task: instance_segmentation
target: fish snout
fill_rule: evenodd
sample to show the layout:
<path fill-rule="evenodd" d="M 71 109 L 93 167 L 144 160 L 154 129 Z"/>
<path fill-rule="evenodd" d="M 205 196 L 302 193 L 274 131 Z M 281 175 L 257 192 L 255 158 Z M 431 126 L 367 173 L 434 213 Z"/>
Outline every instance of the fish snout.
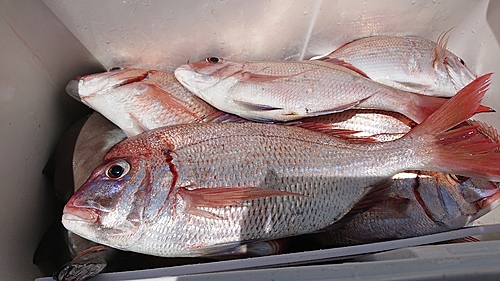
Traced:
<path fill-rule="evenodd" d="M 194 94 L 199 95 L 199 88 L 205 88 L 208 82 L 214 80 L 204 75 L 198 73 L 189 65 L 183 65 L 174 70 L 174 74 L 176 78 L 183 86 Z M 208 79 L 210 81 L 207 81 L 207 77 Z"/>
<path fill-rule="evenodd" d="M 66 91 L 71 97 L 80 102 L 81 102 L 81 99 L 79 93 L 79 80 L 72 80 L 67 84 L 66 89 Z"/>
<path fill-rule="evenodd" d="M 79 207 L 74 206 L 70 200 L 65 206 L 63 210 L 63 214 L 62 218 L 64 222 L 64 220 L 71 221 L 75 221 L 96 222 L 98 219 L 98 215 L 95 210 Z"/>

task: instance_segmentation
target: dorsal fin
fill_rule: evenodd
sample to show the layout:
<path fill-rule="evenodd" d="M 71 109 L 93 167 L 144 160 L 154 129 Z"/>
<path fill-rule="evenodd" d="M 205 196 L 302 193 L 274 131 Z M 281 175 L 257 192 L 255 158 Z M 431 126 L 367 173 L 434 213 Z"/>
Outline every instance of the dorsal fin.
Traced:
<path fill-rule="evenodd" d="M 447 46 L 450 35 L 452 28 L 450 28 L 450 29 L 444 32 L 439 36 L 434 49 L 435 57 L 433 64 L 433 68 L 438 68 L 440 65 L 444 63 L 444 60 L 446 56 L 447 50 Z"/>
<path fill-rule="evenodd" d="M 351 70 L 357 73 L 366 78 L 371 79 L 366 73 L 361 70 L 350 63 L 340 59 L 334 58 L 325 58 L 320 60 L 322 61 L 335 64 L 346 68 Z"/>

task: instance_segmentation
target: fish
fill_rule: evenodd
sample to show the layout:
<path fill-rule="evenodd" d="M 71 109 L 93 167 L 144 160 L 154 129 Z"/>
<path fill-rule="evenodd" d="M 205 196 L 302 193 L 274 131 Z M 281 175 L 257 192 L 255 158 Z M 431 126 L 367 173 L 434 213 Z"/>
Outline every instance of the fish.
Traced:
<path fill-rule="evenodd" d="M 79 135 L 89 116 L 86 116 L 79 120 L 70 127 L 60 138 L 57 143 L 56 148 L 47 162 L 42 172 L 45 175 L 51 180 L 55 195 L 59 202 L 66 203 L 73 194 L 75 189 L 73 169 L 73 152 Z"/>
<path fill-rule="evenodd" d="M 149 74 L 148 79 L 142 78 L 152 70 L 140 69 L 121 69 L 108 72 L 99 73 L 81 77 L 68 83 L 68 92 L 92 108 L 97 109 L 129 136 L 160 127 L 184 123 L 225 122 L 242 122 L 249 121 L 218 110 L 186 90 L 170 90 L 171 95 L 162 88 L 168 89 L 174 78 L 172 73 L 155 70 L 153 74 Z M 307 118 L 296 121 L 286 122 L 282 125 L 292 125 L 319 131 L 340 137 L 351 138 L 361 137 L 388 138 L 406 133 L 414 122 L 400 114 L 386 111 L 353 109 L 337 113 Z M 186 110 L 170 110 L 172 104 L 177 104 Z M 143 88 L 149 88 L 148 95 L 140 94 Z M 131 84 L 125 84 L 120 78 L 127 81 L 135 81 Z M 164 116 L 162 112 L 171 112 L 170 116 Z M 85 176 L 84 181 L 89 173 L 78 173 Z M 128 122 L 132 117 L 136 121 Z M 78 188 L 84 182 L 79 182 Z M 123 105 L 124 100 L 128 101 Z M 96 158 L 101 157 L 96 154 Z"/>
<path fill-rule="evenodd" d="M 440 107 L 447 99 L 423 95 L 396 89 L 376 82 L 359 72 L 341 62 L 336 63 L 310 60 L 300 61 L 258 62 L 246 62 L 232 61 L 214 57 L 210 57 L 194 63 L 181 65 L 174 72 L 175 76 L 183 86 L 208 103 L 222 111 L 255 121 L 274 122 L 281 122 L 345 111 L 349 109 L 375 109 L 398 112 L 419 123 Z M 491 111 L 491 109 L 483 106 L 477 110 L 481 111 Z"/>
<path fill-rule="evenodd" d="M 297 127 L 252 122 L 232 123 L 184 124 L 155 129 L 121 141 L 107 153 L 102 164 L 94 170 L 90 178 L 73 196 L 63 210 L 62 223 L 67 229 L 92 241 L 118 249 L 166 257 L 185 257 L 202 256 L 227 251 L 244 243 L 273 240 L 317 231 L 333 224 L 359 205 L 365 207 L 385 200 L 392 175 L 410 169 L 433 170 L 492 180 L 500 180 L 500 164 L 497 151 L 499 144 L 479 133 L 477 126 L 453 127 L 474 115 L 489 85 L 490 73 L 476 79 L 403 137 L 390 142 L 356 143 Z"/>
<path fill-rule="evenodd" d="M 380 142 L 394 140 L 401 137 L 410 131 L 417 123 L 403 115 L 395 112 L 376 110 L 352 109 L 341 112 L 319 116 L 300 119 L 297 121 L 290 121 L 279 124 L 290 126 L 296 126 L 325 133 L 336 137 L 354 140 L 358 140 Z"/>
<path fill-rule="evenodd" d="M 71 96 L 99 112 L 119 127 L 128 137 L 136 135 L 148 130 L 175 124 L 202 122 L 206 118 L 210 118 L 218 111 L 185 89 L 176 79 L 172 73 L 155 70 L 130 68 L 111 71 L 84 76 L 70 81 L 66 87 L 66 92 Z"/>
<path fill-rule="evenodd" d="M 65 264 L 53 273 L 53 279 L 60 281 L 75 281 L 86 280 L 102 272 L 108 265 L 108 263 L 120 257 L 123 258 L 123 253 L 120 253 L 121 251 L 93 242 L 76 235 L 69 231 L 67 231 L 67 243 L 71 246 L 70 249 L 72 253 L 73 259 Z"/>
<path fill-rule="evenodd" d="M 322 233 L 314 234 L 314 238 L 323 246 L 339 246 L 354 245 L 420 236 L 458 229 L 468 225 L 473 221 L 488 213 L 500 204 L 500 183 L 439 172 L 423 171 L 409 171 L 396 175 L 391 190 L 391 194 L 387 200 L 372 207 L 348 222 L 343 226 L 335 230 Z"/>
<path fill-rule="evenodd" d="M 101 114 L 97 112 L 93 112 L 86 120 L 79 133 L 74 145 L 72 153 L 72 161 L 70 167 L 73 179 L 73 186 L 69 183 L 61 185 L 71 190 L 70 192 L 74 193 L 77 189 L 81 187 L 86 180 L 91 174 L 94 168 L 99 165 L 108 150 L 117 143 L 126 138 L 125 134 L 122 130 L 107 119 Z"/>
<path fill-rule="evenodd" d="M 360 70 L 373 80 L 392 87 L 407 91 L 417 92 L 422 94 L 438 96 L 452 96 L 466 85 L 474 80 L 477 76 L 470 70 L 462 59 L 447 49 L 451 29 L 439 36 L 437 42 L 414 36 L 372 36 L 358 39 L 347 43 L 325 56 L 315 58 L 325 61 L 331 59 L 344 61 L 352 65 Z"/>
<path fill-rule="evenodd" d="M 183 264 L 182 261 L 163 260 L 143 255 L 135 255 L 99 244 L 83 238 L 65 229 L 58 219 L 58 224 L 53 224 L 48 230 L 40 242 L 34 255 L 33 263 L 42 266 L 47 275 L 51 273 L 55 280 L 66 281 L 86 280 L 104 271 L 129 270 L 151 268 L 176 264 Z M 125 138 L 124 133 L 116 126 L 96 111 L 78 121 L 63 135 L 58 144 L 55 155 L 47 166 L 54 166 L 53 177 L 59 179 L 53 182 L 56 196 L 62 202 L 67 202 L 71 196 L 85 181 L 91 174 L 93 169 L 99 165 L 109 148 Z M 288 240 L 281 240 L 263 241 L 245 244 L 232 250 L 231 252 L 219 253 L 210 257 L 212 259 L 223 260 L 231 258 L 235 258 L 271 255 L 281 253 L 287 248 Z M 185 263 L 194 262 L 189 260 Z M 200 262 L 204 260 L 196 260 Z"/>

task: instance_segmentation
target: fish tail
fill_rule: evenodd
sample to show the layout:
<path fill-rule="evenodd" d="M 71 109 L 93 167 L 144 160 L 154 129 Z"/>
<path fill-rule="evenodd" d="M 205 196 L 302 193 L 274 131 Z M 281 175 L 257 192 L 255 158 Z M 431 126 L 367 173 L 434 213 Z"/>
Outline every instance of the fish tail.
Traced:
<path fill-rule="evenodd" d="M 500 181 L 500 144 L 486 132 L 479 122 L 475 126 L 464 122 L 480 110 L 480 103 L 490 84 L 491 73 L 479 77 L 462 89 L 452 98 L 405 136 L 414 140 L 423 145 L 418 150 L 424 151 L 425 167 L 433 170 L 496 181 Z"/>
<path fill-rule="evenodd" d="M 448 101 L 448 98 L 443 98 L 441 97 L 429 96 L 415 93 L 411 93 L 414 95 L 410 97 L 413 100 L 406 102 L 407 111 L 406 115 L 415 121 L 415 122 L 420 123 L 428 117 L 442 106 Z M 474 113 L 489 112 L 494 112 L 494 110 L 487 106 L 479 105 L 477 109 Z"/>

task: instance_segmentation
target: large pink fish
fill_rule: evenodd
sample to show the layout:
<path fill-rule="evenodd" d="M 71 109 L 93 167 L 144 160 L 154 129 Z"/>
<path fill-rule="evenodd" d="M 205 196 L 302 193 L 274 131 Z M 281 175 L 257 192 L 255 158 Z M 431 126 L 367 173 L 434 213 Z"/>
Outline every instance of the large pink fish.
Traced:
<path fill-rule="evenodd" d="M 241 243 L 258 240 L 268 240 L 302 234 L 322 229 L 336 222 L 360 203 L 364 206 L 384 199 L 391 177 L 398 172 L 410 169 L 434 170 L 500 181 L 500 164 L 497 151 L 499 144 L 481 134 L 477 126 L 466 126 L 450 129 L 475 114 L 489 83 L 489 75 L 484 75 L 466 87 L 423 122 L 403 137 L 390 142 L 364 143 L 352 142 L 296 127 L 254 123 L 187 124 L 156 129 L 122 141 L 109 151 L 102 164 L 68 202 L 64 209 L 63 222 L 66 228 L 86 238 L 115 248 L 161 256 L 197 256 L 222 252 Z"/>
<path fill-rule="evenodd" d="M 418 94 L 397 89 L 378 83 L 353 70 L 353 67 L 341 62 L 331 63 L 320 61 L 245 62 L 232 61 L 211 57 L 195 63 L 182 65 L 175 70 L 175 75 L 179 82 L 196 95 L 220 110 L 252 120 L 277 121 L 289 121 L 305 117 L 322 115 L 356 108 L 371 109 L 379 109 L 401 113 L 419 123 L 431 114 L 444 103 L 446 99 Z M 482 107 L 479 111 L 490 111 L 490 109 Z"/>
<path fill-rule="evenodd" d="M 400 89 L 430 95 L 451 96 L 476 78 L 475 74 L 467 68 L 464 61 L 447 49 L 450 30 L 442 34 L 438 39 L 437 43 L 426 39 L 410 36 L 376 36 L 361 38 L 345 44 L 321 59 L 322 60 L 335 59 L 347 62 L 364 72 L 367 76 L 376 81 Z"/>

